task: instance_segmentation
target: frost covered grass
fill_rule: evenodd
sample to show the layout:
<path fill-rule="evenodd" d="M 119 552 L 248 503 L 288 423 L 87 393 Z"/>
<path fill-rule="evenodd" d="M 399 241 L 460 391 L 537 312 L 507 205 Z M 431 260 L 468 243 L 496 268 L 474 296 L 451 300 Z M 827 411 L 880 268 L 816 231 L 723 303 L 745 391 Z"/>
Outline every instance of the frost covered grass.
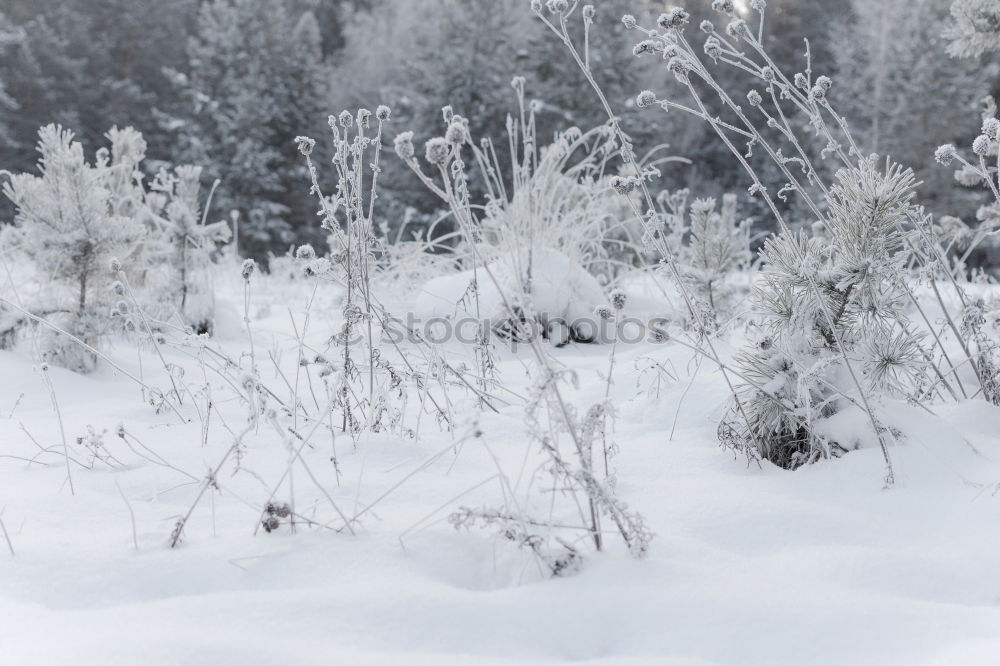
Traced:
<path fill-rule="evenodd" d="M 612 466 L 619 496 L 642 510 L 648 529 L 657 535 L 645 560 L 634 564 L 616 547 L 586 563 L 574 577 L 552 583 L 538 559 L 495 530 L 455 530 L 448 517 L 464 506 L 481 517 L 497 509 L 508 480 L 517 500 L 547 509 L 552 493 L 536 497 L 532 487 L 553 489 L 544 454 L 525 439 L 523 397 L 533 390 L 521 357 L 503 352 L 497 366 L 511 405 L 459 420 L 453 435 L 426 418 L 415 441 L 388 432 L 317 438 L 300 453 L 324 489 L 296 465 L 293 486 L 277 483 L 288 468 L 288 447 L 266 424 L 250 432 L 189 519 L 179 548 L 168 549 L 169 535 L 234 440 L 230 430 L 246 422 L 246 407 L 229 397 L 221 377 L 210 382 L 215 405 L 208 427 L 142 406 L 137 386 L 106 368 L 86 377 L 52 368 L 70 442 L 76 496 L 67 491 L 58 431 L 46 390 L 25 354 L 0 354 L 6 381 L 1 389 L 3 454 L 23 459 L 2 458 L 4 522 L 16 553 L 2 568 L 3 639 L 7 663 L 153 663 L 325 663 L 332 658 L 374 664 L 404 658 L 413 663 L 557 663 L 569 658 L 621 663 L 799 664 L 988 663 L 997 648 L 995 499 L 998 416 L 984 400 L 946 406 L 935 417 L 901 403 L 888 410 L 889 422 L 912 436 L 893 452 L 900 479 L 894 491 L 882 491 L 879 453 L 871 448 L 792 472 L 735 460 L 717 447 L 714 426 L 725 405 L 724 382 L 707 364 L 698 372 L 684 347 L 647 344 L 620 346 L 610 399 L 617 405 Z M 299 346 L 287 310 L 301 323 L 309 301 L 262 277 L 250 316 L 257 348 L 275 353 L 291 383 Z M 603 401 L 608 350 L 573 344 L 553 352 L 556 362 L 574 368 L 581 382 L 564 393 L 576 405 Z M 224 320 L 217 323 L 215 345 L 231 358 L 246 351 L 240 276 L 218 278 Z M 304 344 L 318 344 L 339 321 L 333 293 L 312 304 L 313 322 Z M 170 345 L 164 355 L 192 377 L 201 372 L 196 360 Z M 648 282 L 630 285 L 628 307 L 640 308 L 658 289 Z M 350 518 L 362 511 L 354 538 L 343 532 L 327 494 Z M 294 500 L 295 511 L 269 532 L 254 527 Z M 115 348 L 129 372 L 138 372 L 137 349 L 122 341 Z M 677 380 L 650 372 L 638 374 L 652 359 L 677 373 Z M 575 511 L 557 508 L 545 521 L 576 521 Z M 271 365 L 261 373 L 268 384 L 285 384 Z M 447 352 L 453 362 L 472 355 L 458 344 Z M 151 350 L 144 350 L 143 362 L 156 366 Z M 89 424 L 103 444 L 87 439 Z M 166 381 L 160 369 L 149 381 Z"/>
<path fill-rule="evenodd" d="M 766 2 L 712 2 L 727 28 L 703 21 L 697 47 L 688 10 L 672 7 L 648 23 L 626 14 L 638 57 L 657 56 L 682 95 L 639 90 L 637 108 L 697 117 L 712 129 L 776 230 L 739 213 L 746 200 L 663 187 L 662 166 L 682 159 L 638 154 L 592 67 L 596 8 L 575 2 L 535 0 L 528 7 L 569 54 L 608 120 L 594 129 L 565 128 L 546 143 L 536 132 L 536 106 L 516 76 L 505 136 L 476 138 L 478 128 L 450 106 L 443 109 L 444 132 L 418 147 L 387 106 L 330 115 L 326 137 L 295 137 L 323 246 L 302 245 L 263 266 L 239 255 L 196 166 L 164 167 L 147 182 L 143 136 L 132 128 L 108 132 L 109 147 L 89 161 L 68 131 L 51 125 L 40 131 L 38 172 L 9 175 L 3 187 L 17 214 L 3 232 L 0 331 L 0 447 L 0 528 L 9 556 L 0 575 L 0 652 L 22 663 L 246 663 L 527 662 L 727 664 L 987 664 L 1000 648 L 996 522 L 1000 489 L 1000 291 L 988 274 L 968 268 L 973 251 L 995 232 L 1000 202 L 1000 120 L 989 102 L 970 156 L 948 144 L 933 157 L 943 165 L 959 162 L 958 180 L 994 197 L 974 227 L 922 208 L 913 170 L 862 149 L 836 106 L 836 82 L 816 73 L 808 46 L 799 73 L 778 68 L 765 47 Z M 390 232 L 377 203 L 386 159 L 399 159 L 440 204 L 451 231 Z"/>

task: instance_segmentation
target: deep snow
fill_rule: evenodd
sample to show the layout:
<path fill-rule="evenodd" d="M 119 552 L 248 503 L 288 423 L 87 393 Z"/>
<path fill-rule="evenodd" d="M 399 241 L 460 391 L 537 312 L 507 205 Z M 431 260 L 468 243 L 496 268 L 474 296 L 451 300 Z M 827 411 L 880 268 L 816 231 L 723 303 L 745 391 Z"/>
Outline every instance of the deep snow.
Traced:
<path fill-rule="evenodd" d="M 362 664 L 547 664 L 565 662 L 701 666 L 862 665 L 986 666 L 1000 661 L 1000 411 L 980 401 L 936 407 L 936 417 L 901 404 L 888 407 L 888 418 L 907 438 L 891 451 L 899 482 L 892 490 L 883 490 L 881 453 L 870 447 L 792 472 L 739 459 L 718 446 L 714 431 L 727 394 L 719 374 L 675 344 L 621 345 L 615 373 L 617 491 L 657 534 L 647 559 L 636 562 L 611 538 L 608 553 L 589 557 L 578 575 L 543 579 L 532 557 L 486 530 L 455 531 L 445 519 L 458 505 L 491 506 L 499 503 L 498 467 L 527 497 L 533 464 L 517 398 L 477 421 L 485 436 L 468 440 L 414 475 L 408 476 L 477 425 L 469 402 L 453 436 L 426 419 L 417 442 L 388 435 L 362 435 L 356 449 L 347 437 L 336 441 L 343 478 L 336 484 L 327 440 L 304 454 L 334 500 L 352 513 L 410 477 L 366 515 L 356 536 L 308 527 L 254 535 L 261 505 L 284 469 L 287 453 L 269 428 L 249 437 L 238 475 L 231 460 L 218 476 L 222 492 L 211 493 L 194 513 L 177 550 L 167 546 L 174 520 L 192 504 L 198 486 L 182 473 L 141 460 L 114 435 L 119 423 L 173 465 L 201 479 L 232 442 L 221 421 L 235 428 L 244 413 L 234 400 L 222 401 L 204 447 L 199 426 L 144 405 L 137 387 L 105 366 L 95 377 L 50 369 L 73 455 L 85 457 L 75 438 L 93 426 L 126 469 L 72 469 L 76 495 L 70 496 L 61 455 L 44 456 L 48 467 L 0 457 L 0 510 L 17 556 L 0 540 L 0 664 L 7 666 Z M 23 428 L 44 445 L 61 450 L 59 429 L 44 385 L 26 350 L 0 353 L 0 455 L 30 457 L 37 452 Z M 253 333 L 259 356 L 272 352 L 285 367 L 295 367 L 294 343 L 287 307 L 300 322 L 310 290 L 277 283 L 255 287 Z M 567 392 L 581 410 L 603 398 L 608 346 L 572 344 L 552 354 L 579 374 L 580 388 Z M 240 293 L 231 288 L 217 343 L 237 355 L 248 346 L 239 321 Z M 521 395 L 528 393 L 527 349 L 516 355 L 502 353 L 499 370 L 508 388 Z M 324 499 L 302 474 L 296 478 L 298 511 L 323 521 L 333 518 Z M 317 344 L 336 328 L 332 296 L 321 297 L 310 327 Z M 139 371 L 135 348 L 119 341 L 112 355 L 130 371 Z M 193 378 L 198 366 L 181 351 L 164 351 Z M 156 358 L 148 350 L 141 353 L 146 377 L 157 375 Z M 675 381 L 648 369 L 655 360 L 678 374 Z M 136 515 L 138 550 L 134 550 L 128 504 Z M 454 344 L 448 351 L 457 360 L 471 354 Z"/>

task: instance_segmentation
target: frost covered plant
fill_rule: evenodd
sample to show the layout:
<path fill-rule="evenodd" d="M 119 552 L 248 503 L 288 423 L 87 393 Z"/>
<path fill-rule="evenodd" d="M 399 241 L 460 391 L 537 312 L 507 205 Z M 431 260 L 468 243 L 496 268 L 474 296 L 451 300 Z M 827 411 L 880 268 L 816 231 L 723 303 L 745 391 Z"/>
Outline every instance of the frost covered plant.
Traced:
<path fill-rule="evenodd" d="M 967 186 L 985 186 L 993 195 L 1000 206 L 1000 120 L 997 113 L 997 105 L 992 97 L 988 97 L 983 100 L 983 108 L 981 116 L 982 123 L 979 134 L 973 140 L 966 153 L 952 144 L 946 144 L 939 147 L 934 154 L 935 161 L 944 166 L 948 166 L 957 161 L 960 167 L 955 174 L 956 180 Z"/>
<path fill-rule="evenodd" d="M 910 372 L 914 339 L 904 336 L 906 348 L 863 345 L 864 334 L 893 334 L 909 330 L 903 311 L 902 233 L 894 225 L 909 225 L 922 214 L 912 203 L 913 175 L 888 161 L 884 163 L 859 151 L 846 123 L 829 102 L 834 83 L 828 76 L 813 76 L 811 60 L 804 71 L 789 77 L 770 57 L 763 45 L 764 3 L 755 3 L 757 30 L 734 14 L 735 3 L 717 2 L 712 8 L 731 19 L 723 33 L 710 24 L 701 26 L 711 43 L 708 63 L 702 51 L 689 42 L 683 26 L 663 22 L 655 29 L 639 28 L 651 45 L 649 52 L 667 59 L 668 67 L 690 95 L 690 105 L 667 99 L 659 106 L 692 114 L 707 122 L 750 179 L 749 194 L 760 197 L 774 217 L 781 232 L 764 251 L 769 264 L 758 303 L 773 333 L 760 349 L 770 355 L 784 355 L 761 366 L 753 349 L 747 349 L 742 367 L 734 369 L 745 382 L 734 397 L 732 410 L 719 429 L 724 441 L 791 466 L 825 452 L 810 421 L 819 410 L 857 408 L 866 420 L 885 458 L 887 485 L 894 480 L 888 445 L 894 435 L 881 425 L 874 407 L 886 391 L 906 395 L 913 388 L 909 379 L 890 386 L 882 379 L 923 374 Z M 741 105 L 712 72 L 714 64 L 736 68 L 764 89 L 745 96 L 750 105 Z M 797 196 L 817 222 L 813 235 L 794 231 L 779 203 Z M 821 158 L 834 157 L 840 164 L 833 184 L 816 167 L 805 134 L 810 129 L 823 144 Z M 749 154 L 762 150 L 777 169 L 778 182 L 773 184 L 747 160 Z M 770 367 L 762 376 L 774 383 L 755 381 L 750 371 Z M 862 349 L 877 353 L 878 358 L 859 358 Z M 799 401 L 785 399 L 793 387 Z M 814 383 L 822 395 L 812 396 Z M 808 120 L 806 132 L 798 117 Z M 683 67 L 669 64 L 682 59 Z"/>
<path fill-rule="evenodd" d="M 14 225 L 4 230 L 3 244 L 23 253 L 33 262 L 40 274 L 53 277 L 53 285 L 31 309 L 94 348 L 111 328 L 109 277 L 108 266 L 113 257 L 128 257 L 144 234 L 143 226 L 133 217 L 115 212 L 115 171 L 104 154 L 91 164 L 86 162 L 81 144 L 73 140 L 73 133 L 53 124 L 39 130 L 39 174 L 12 174 L 2 190 L 16 208 Z M 92 353 L 66 337 L 46 329 L 41 351 L 45 356 L 73 370 L 88 371 L 95 367 L 96 359 Z"/>
<path fill-rule="evenodd" d="M 755 289 L 754 310 L 761 319 L 762 336 L 738 354 L 737 365 L 747 382 L 741 387 L 744 409 L 749 413 L 751 432 L 732 414 L 724 419 L 719 432 L 726 442 L 745 449 L 758 441 L 756 454 L 786 468 L 845 451 L 850 444 L 825 433 L 821 421 L 859 403 L 841 352 L 859 364 L 869 395 L 914 396 L 926 374 L 921 338 L 913 334 L 901 309 L 907 295 L 903 266 L 908 256 L 903 228 L 915 213 L 913 173 L 888 163 L 882 168 L 874 158 L 866 158 L 854 169 L 841 169 L 827 199 L 829 215 L 812 233 L 783 233 L 769 239 L 761 252 L 763 263 L 760 282 Z M 812 276 L 821 294 L 817 299 L 807 276 Z"/>
<path fill-rule="evenodd" d="M 480 320 L 492 319 L 495 333 L 517 340 L 532 334 L 531 325 L 540 323 L 544 335 L 560 346 L 571 339 L 590 342 L 600 338 L 586 324 L 593 307 L 606 299 L 593 273 L 608 278 L 640 261 L 640 229 L 616 192 L 634 179 L 627 176 L 605 177 L 607 156 L 615 149 L 613 130 L 605 125 L 585 132 L 573 127 L 557 135 L 550 145 L 540 147 L 535 132 L 534 110 L 524 99 L 524 80 L 518 76 L 511 81 L 518 100 L 517 114 L 509 120 L 507 143 L 513 149 L 510 164 L 500 162 L 491 140 L 472 141 L 466 120 L 446 106 L 443 115 L 447 128 L 462 128 L 463 142 L 428 142 L 428 145 L 449 145 L 449 153 L 442 158 L 428 154 L 423 162 L 415 157 L 409 132 L 396 137 L 397 153 L 430 190 L 447 204 L 460 230 L 462 242 L 457 252 L 462 267 L 470 271 L 468 312 Z M 478 178 L 485 186 L 484 203 L 475 201 L 469 183 Z M 507 303 L 497 303 L 496 291 L 504 291 Z M 572 292 L 567 303 L 556 304 L 563 294 Z M 480 298 L 487 288 L 491 290 L 489 299 Z M 497 277 L 496 289 L 490 282 Z"/>
<path fill-rule="evenodd" d="M 749 232 L 751 219 L 737 220 L 737 196 L 730 193 L 723 195 L 721 209 L 713 198 L 697 199 L 687 207 L 687 189 L 672 193 L 664 192 L 657 198 L 668 212 L 667 222 L 674 244 L 678 249 L 678 266 L 681 277 L 688 286 L 698 308 L 703 313 L 701 320 L 706 329 L 700 333 L 714 334 L 721 324 L 735 314 L 735 301 L 739 291 L 730 278 L 735 272 L 748 268 L 750 263 Z"/>
<path fill-rule="evenodd" d="M 429 392 L 433 383 L 444 389 L 447 379 L 455 379 L 472 389 L 461 374 L 441 358 L 434 346 L 418 339 L 423 361 L 413 360 L 395 341 L 402 331 L 417 339 L 419 335 L 387 310 L 372 287 L 378 252 L 383 251 L 384 238 L 379 238 L 373 225 L 384 123 L 390 121 L 390 109 L 380 106 L 374 115 L 363 109 L 353 115 L 348 112 L 328 118 L 335 151 L 333 162 L 337 186 L 332 196 L 325 195 L 320 188 L 317 168 L 310 157 L 316 142 L 307 136 L 295 138 L 309 170 L 312 184 L 311 193 L 317 198 L 323 228 L 330 233 L 330 255 L 321 257 L 312 246 L 300 246 L 294 255 L 308 278 L 338 286 L 343 291 L 341 328 L 329 337 L 327 348 L 314 358 L 324 376 L 338 375 L 329 409 L 340 410 L 341 430 L 356 435 L 363 430 L 379 431 L 389 429 L 405 432 L 402 417 L 410 392 L 414 390 L 438 422 L 450 428 L 452 417 L 449 410 Z M 387 343 L 400 355 L 400 363 L 391 362 L 382 354 Z M 300 338 L 300 367 L 310 365 L 303 355 L 303 344 Z M 397 150 L 410 154 L 397 138 Z"/>
<path fill-rule="evenodd" d="M 1000 319 L 1000 312 L 995 307 L 990 309 L 983 299 L 976 299 L 967 302 L 961 318 L 961 333 L 971 348 L 975 359 L 974 368 L 981 385 L 984 396 L 991 403 L 1000 405 L 1000 342 L 998 338 Z"/>
<path fill-rule="evenodd" d="M 200 191 L 201 167 L 182 165 L 170 171 L 161 168 L 151 183 L 145 201 L 147 211 L 146 222 L 151 232 L 144 249 L 144 257 L 152 264 L 151 269 L 160 268 L 159 275 L 146 280 L 145 291 L 150 298 L 157 296 L 166 301 L 167 314 L 179 313 L 183 323 L 203 332 L 211 331 L 214 314 L 214 292 L 212 288 L 210 267 L 213 253 L 221 243 L 227 242 L 231 235 L 229 225 L 223 221 L 207 223 L 207 208 L 202 212 Z"/>
<path fill-rule="evenodd" d="M 555 370 L 543 354 L 536 356 L 539 365 L 525 415 L 528 436 L 545 458 L 541 474 L 548 477 L 548 482 L 539 481 L 553 496 L 568 495 L 573 500 L 554 504 L 551 497 L 529 497 L 526 506 L 476 509 L 462 507 L 449 517 L 454 528 L 493 527 L 504 537 L 531 551 L 548 566 L 552 575 L 561 576 L 575 571 L 583 561 L 584 553 L 581 546 L 574 545 L 586 538 L 598 552 L 607 548 L 601 521 L 609 521 L 631 555 L 640 559 L 646 555 L 654 535 L 646 526 L 643 517 L 615 495 L 612 477 L 601 478 L 594 461 L 603 432 L 607 403 L 594 405 L 581 417 L 565 399 L 563 384 L 576 382 L 575 374 L 569 371 Z M 532 508 L 549 515 L 547 519 L 534 516 Z M 540 351 L 537 340 L 532 348 Z"/>
<path fill-rule="evenodd" d="M 976 57 L 988 52 L 1000 50 L 1000 4 L 994 0 L 954 0 L 950 9 L 952 21 L 943 32 L 944 37 L 949 40 L 948 53 L 954 57 Z"/>
<path fill-rule="evenodd" d="M 512 120 L 509 139 L 512 147 L 511 191 L 488 140 L 477 146 L 469 142 L 466 121 L 446 106 L 443 117 L 448 127 L 463 126 L 466 143 L 450 142 L 446 157 L 428 149 L 429 174 L 414 155 L 410 133 L 396 138 L 397 153 L 431 191 L 447 203 L 462 232 L 473 262 L 473 296 L 478 299 L 480 280 L 496 292 L 515 338 L 525 341 L 536 363 L 534 386 L 526 414 L 526 431 L 545 456 L 545 469 L 551 474 L 553 492 L 569 493 L 574 500 L 565 504 L 577 510 L 579 521 L 572 529 L 591 539 L 596 551 L 605 549 L 600 520 L 610 520 L 633 556 L 645 555 L 651 536 L 640 517 L 616 497 L 608 479 L 599 480 L 594 466 L 595 446 L 603 432 L 606 401 L 580 419 L 564 397 L 562 384 L 576 375 L 557 369 L 530 324 L 539 315 L 534 302 L 553 280 L 543 264 L 552 259 L 552 240 L 578 233 L 580 229 L 561 230 L 556 211 L 571 206 L 575 195 L 587 200 L 604 163 L 601 157 L 611 148 L 604 132 L 582 133 L 574 129 L 559 137 L 549 150 L 538 151 L 523 96 L 524 79 L 515 78 L 512 83 L 520 101 L 521 122 Z M 461 509 L 451 520 L 456 527 L 468 527 L 474 524 L 499 525 L 501 534 L 542 558 L 557 576 L 580 556 L 562 537 L 545 535 L 556 529 L 551 520 L 534 519 L 524 510 L 508 511 Z M 467 147 L 487 182 L 487 203 L 480 206 L 473 203 L 463 150 Z M 503 279 L 505 266 L 483 261 L 483 252 L 492 244 L 509 249 L 515 279 Z M 611 318 L 612 307 L 625 307 L 623 295 L 603 307 Z M 553 197 L 559 204 L 533 204 L 532 197 Z M 554 555 L 542 548 L 552 540 L 562 548 Z M 606 221 L 603 212 L 590 222 L 598 230 Z M 585 157 L 579 163 L 572 162 L 569 157 L 580 149 Z M 477 347 L 477 362 L 484 361 Z M 585 183 L 579 191 L 575 183 Z"/>

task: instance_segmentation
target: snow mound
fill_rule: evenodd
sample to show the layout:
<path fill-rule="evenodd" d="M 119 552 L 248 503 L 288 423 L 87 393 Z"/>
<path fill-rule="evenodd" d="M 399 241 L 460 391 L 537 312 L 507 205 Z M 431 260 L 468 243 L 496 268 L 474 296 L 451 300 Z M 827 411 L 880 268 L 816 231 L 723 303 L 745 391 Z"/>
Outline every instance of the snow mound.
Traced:
<path fill-rule="evenodd" d="M 420 289 L 412 313 L 422 321 L 473 319 L 488 323 L 494 332 L 508 330 L 511 317 L 506 302 L 519 313 L 532 312 L 534 320 L 540 324 L 543 335 L 559 346 L 571 340 L 582 342 L 610 342 L 610 334 L 600 325 L 595 309 L 608 303 L 604 290 L 592 275 L 561 252 L 549 249 L 537 249 L 532 252 L 507 253 L 488 262 L 486 269 L 468 270 L 428 280 Z"/>

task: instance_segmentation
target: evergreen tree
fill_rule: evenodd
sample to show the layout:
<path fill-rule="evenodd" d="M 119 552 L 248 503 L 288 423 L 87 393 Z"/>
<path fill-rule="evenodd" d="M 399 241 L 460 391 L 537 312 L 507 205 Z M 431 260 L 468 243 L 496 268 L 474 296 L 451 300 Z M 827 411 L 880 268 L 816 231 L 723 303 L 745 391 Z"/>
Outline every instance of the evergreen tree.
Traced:
<path fill-rule="evenodd" d="M 126 140 L 111 147 L 115 162 L 109 162 L 107 150 L 102 152 L 92 165 L 86 162 L 82 145 L 74 139 L 72 132 L 55 125 L 48 125 L 39 131 L 39 175 L 24 173 L 12 175 L 2 190 L 16 208 L 15 226 L 5 228 L 0 240 L 4 246 L 23 253 L 40 269 L 40 273 L 51 277 L 53 285 L 43 296 L 50 302 L 35 305 L 36 311 L 54 320 L 66 330 L 93 347 L 110 328 L 110 293 L 106 287 L 112 273 L 110 265 L 134 251 L 137 242 L 144 234 L 143 226 L 133 218 L 116 212 L 115 186 L 124 165 L 128 178 L 133 178 L 136 150 L 143 150 L 145 145 L 132 141 L 139 133 L 125 132 L 116 137 Z M 54 335 L 46 329 L 42 350 L 45 356 L 74 370 L 85 371 L 93 369 L 96 359 L 68 338 Z"/>
<path fill-rule="evenodd" d="M 947 43 L 941 33 L 948 9 L 936 0 L 884 0 L 874 3 L 863 0 L 852 0 L 853 17 L 836 31 L 838 70 L 834 94 L 838 105 L 849 117 L 862 150 L 888 155 L 914 169 L 918 179 L 924 182 L 922 193 L 925 202 L 939 209 L 965 216 L 970 216 L 976 204 L 959 188 L 954 188 L 950 174 L 934 167 L 928 158 L 941 143 L 952 142 L 961 145 L 968 142 L 964 126 L 955 122 L 956 110 L 964 117 L 975 113 L 998 71 L 994 62 L 977 63 L 954 60 L 946 54 Z"/>
<path fill-rule="evenodd" d="M 197 34 L 188 45 L 189 72 L 175 72 L 175 80 L 192 107 L 187 117 L 175 118 L 182 145 L 182 160 L 205 165 L 206 177 L 222 181 L 215 199 L 218 209 L 239 211 L 239 247 L 243 254 L 263 257 L 268 249 L 301 240 L 315 240 L 314 209 L 302 190 L 309 177 L 300 163 L 293 138 L 302 133 L 316 133 L 322 122 L 326 88 L 319 32 L 312 14 L 294 12 L 291 0 L 213 0 L 202 5 L 198 18 Z"/>

